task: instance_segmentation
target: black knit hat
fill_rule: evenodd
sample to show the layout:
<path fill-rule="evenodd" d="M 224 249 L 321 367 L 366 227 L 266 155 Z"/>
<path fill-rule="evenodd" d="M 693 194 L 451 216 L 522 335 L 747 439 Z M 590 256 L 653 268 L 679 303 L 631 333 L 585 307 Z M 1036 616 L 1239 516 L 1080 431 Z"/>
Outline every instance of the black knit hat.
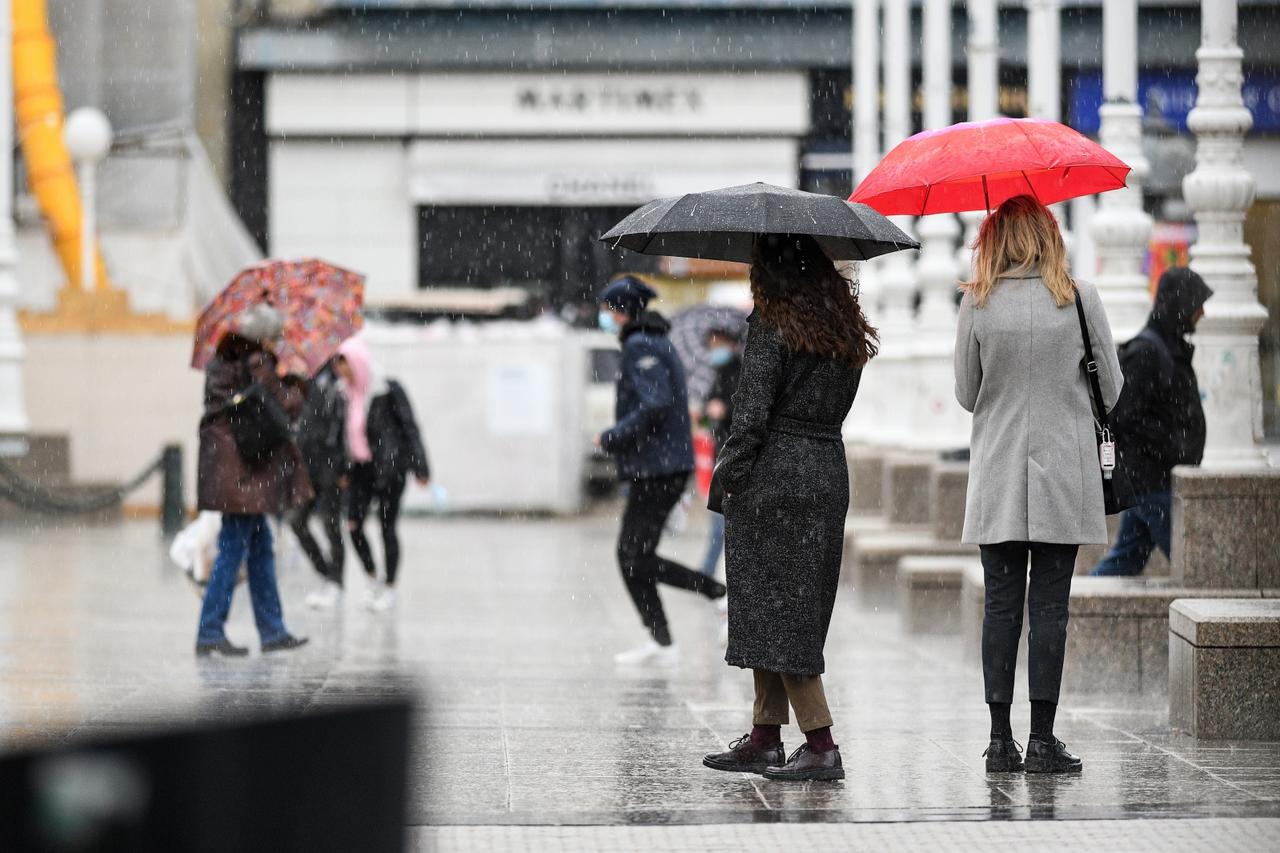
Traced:
<path fill-rule="evenodd" d="M 638 317 L 644 310 L 647 305 L 657 294 L 655 290 L 636 277 L 629 275 L 625 275 L 615 279 L 605 286 L 600 295 L 599 301 L 611 308 L 622 312 L 631 317 Z"/>

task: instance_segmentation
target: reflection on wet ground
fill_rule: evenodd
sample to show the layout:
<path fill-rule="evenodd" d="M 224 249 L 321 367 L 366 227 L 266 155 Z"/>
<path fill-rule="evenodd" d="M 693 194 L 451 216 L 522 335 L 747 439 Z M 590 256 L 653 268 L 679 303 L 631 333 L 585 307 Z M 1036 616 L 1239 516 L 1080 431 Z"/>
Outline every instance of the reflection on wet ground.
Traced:
<path fill-rule="evenodd" d="M 1064 699 L 1058 733 L 1087 763 L 1082 777 L 986 776 L 981 761 L 988 721 L 977 670 L 961 661 L 959 642 L 906 638 L 894 613 L 863 609 L 852 594 L 842 593 L 828 645 L 828 689 L 848 777 L 843 784 L 792 785 L 705 770 L 699 757 L 749 729 L 750 677 L 723 664 L 714 607 L 686 593 L 664 592 L 683 659 L 669 670 L 616 670 L 611 655 L 644 639 L 613 565 L 613 519 L 606 513 L 579 520 L 411 519 L 404 526 L 406 562 L 398 612 L 376 616 L 360 608 L 364 579 L 348 564 L 349 595 L 340 613 L 320 615 L 301 606 L 313 579 L 301 555 L 286 547 L 281 572 L 287 622 L 313 644 L 296 654 L 239 661 L 196 661 L 191 654 L 198 601 L 166 558 L 153 523 L 47 532 L 6 530 L 0 547 L 0 744 L 14 744 L 127 733 L 174 721 L 209 720 L 246 713 L 302 710 L 418 689 L 422 698 L 411 775 L 409 824 L 662 824 L 1155 817 L 1280 817 L 1280 744 L 1198 743 L 1170 736 L 1160 702 L 1127 709 L 1100 695 Z M 233 640 L 257 646 L 246 596 L 240 589 L 229 628 Z M 665 550 L 694 563 L 701 557 L 702 537 L 697 523 Z M 1015 732 L 1024 733 L 1029 722 L 1024 700 L 1015 709 Z M 801 742 L 795 728 L 783 730 L 789 747 Z"/>

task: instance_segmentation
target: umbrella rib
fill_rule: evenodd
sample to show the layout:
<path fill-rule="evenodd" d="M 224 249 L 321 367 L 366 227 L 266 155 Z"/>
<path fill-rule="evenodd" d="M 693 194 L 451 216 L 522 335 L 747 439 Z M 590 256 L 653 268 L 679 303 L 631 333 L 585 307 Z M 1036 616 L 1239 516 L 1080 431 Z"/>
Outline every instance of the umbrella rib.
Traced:
<path fill-rule="evenodd" d="M 984 197 L 984 203 L 988 216 L 991 212 L 988 190 L 988 180 L 986 174 L 982 174 L 981 178 Z"/>
<path fill-rule="evenodd" d="M 1042 204 L 1037 192 L 1026 174 L 1025 170 L 1019 170 L 1025 182 L 1033 197 L 1038 202 Z"/>
<path fill-rule="evenodd" d="M 928 183 L 926 186 L 926 193 L 921 208 L 921 215 L 927 215 L 927 207 L 932 188 L 932 183 Z"/>

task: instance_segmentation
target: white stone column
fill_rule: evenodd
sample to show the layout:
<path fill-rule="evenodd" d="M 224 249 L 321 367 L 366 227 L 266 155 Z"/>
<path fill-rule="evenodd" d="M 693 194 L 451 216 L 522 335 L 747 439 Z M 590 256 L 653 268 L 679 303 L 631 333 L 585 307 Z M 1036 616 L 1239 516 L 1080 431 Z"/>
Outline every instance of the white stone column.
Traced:
<path fill-rule="evenodd" d="M 1099 112 L 1101 121 L 1100 142 L 1108 150 L 1131 167 L 1126 188 L 1101 194 L 1098 209 L 1093 218 L 1091 232 L 1096 245 L 1099 268 L 1095 281 L 1111 322 L 1116 339 L 1125 340 L 1136 334 L 1145 322 L 1150 304 L 1147 279 L 1141 268 L 1152 230 L 1152 219 L 1143 209 L 1142 183 L 1151 170 L 1142 149 L 1142 108 L 1137 102 L 1138 87 L 1137 36 L 1138 0 L 1109 0 L 1103 6 L 1104 48 L 1103 81 L 1104 103 Z"/>
<path fill-rule="evenodd" d="M 1024 0 L 1028 14 L 1027 33 L 1028 99 L 1030 116 L 1060 121 L 1061 83 L 1060 15 L 1061 0 Z"/>
<path fill-rule="evenodd" d="M 999 98 L 998 7 L 997 0 L 967 0 L 966 5 L 969 22 L 967 45 L 968 87 L 968 121 L 982 121 L 999 116 Z M 976 239 L 978 228 L 986 213 L 979 211 L 961 214 L 965 230 L 961 244 L 957 251 L 957 261 L 960 277 L 967 278 L 971 273 L 972 252 L 970 248 Z"/>
<path fill-rule="evenodd" d="M 25 433 L 29 427 L 25 405 L 23 366 L 25 351 L 16 313 L 19 286 L 16 275 L 17 256 L 12 208 L 13 184 L 13 128 L 12 35 L 11 0 L 0 0 L 0 119 L 0 433 Z"/>
<path fill-rule="evenodd" d="M 955 297 L 958 274 L 955 241 L 961 230 L 954 214 L 923 215 L 918 221 L 917 228 L 922 247 L 915 269 L 919 280 L 921 300 L 913 343 L 913 377 L 916 396 L 914 408 L 914 444 L 922 448 L 939 450 L 966 446 L 969 436 L 964 412 L 955 400 L 952 360 L 955 330 Z M 923 23 L 923 41 L 924 127 L 931 129 L 944 127 L 951 123 L 952 74 L 951 32 L 952 0 L 925 0 Z"/>
<path fill-rule="evenodd" d="M 1243 138 L 1252 125 L 1252 117 L 1242 101 L 1242 51 L 1237 43 L 1237 3 L 1233 0 L 1204 0 L 1201 6 L 1202 40 L 1196 54 L 1198 97 L 1187 123 L 1197 138 L 1196 169 L 1184 179 L 1184 198 L 1196 217 L 1198 236 L 1190 251 L 1191 265 L 1215 292 L 1197 329 L 1195 365 L 1203 395 L 1207 426 L 1206 466 L 1262 465 L 1262 398 L 1258 336 L 1268 314 L 1257 298 L 1257 276 L 1243 238 L 1243 219 L 1254 198 L 1255 181 L 1242 165 Z"/>
<path fill-rule="evenodd" d="M 910 341 L 913 331 L 913 310 L 917 281 L 913 265 L 915 251 L 900 251 L 888 255 L 878 271 L 883 308 L 878 325 L 881 339 L 880 366 L 892 388 L 896 390 L 896 404 L 884 407 L 879 419 L 881 440 L 888 444 L 902 446 L 911 444 L 915 425 L 910 401 L 902 399 L 903 391 L 910 388 Z M 911 75 L 910 4 L 906 2 L 889 2 L 884 6 L 884 145 L 887 152 L 910 135 L 912 98 Z M 905 233 L 912 234 L 912 218 L 896 215 L 893 220 Z"/>

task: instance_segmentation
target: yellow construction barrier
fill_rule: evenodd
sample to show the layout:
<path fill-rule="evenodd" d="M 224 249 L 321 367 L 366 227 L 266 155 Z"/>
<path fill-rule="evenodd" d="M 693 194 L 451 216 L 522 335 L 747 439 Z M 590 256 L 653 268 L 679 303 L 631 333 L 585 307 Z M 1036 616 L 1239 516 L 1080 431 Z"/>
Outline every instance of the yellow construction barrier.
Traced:
<path fill-rule="evenodd" d="M 81 230 L 83 215 L 74 168 L 63 138 L 64 104 L 58 84 L 55 44 L 49 32 L 46 0 L 12 0 L 14 97 L 19 139 L 26 166 L 29 186 L 46 220 L 55 248 L 72 290 L 81 288 Z M 95 289 L 101 291 L 110 287 L 101 253 L 96 251 Z"/>

